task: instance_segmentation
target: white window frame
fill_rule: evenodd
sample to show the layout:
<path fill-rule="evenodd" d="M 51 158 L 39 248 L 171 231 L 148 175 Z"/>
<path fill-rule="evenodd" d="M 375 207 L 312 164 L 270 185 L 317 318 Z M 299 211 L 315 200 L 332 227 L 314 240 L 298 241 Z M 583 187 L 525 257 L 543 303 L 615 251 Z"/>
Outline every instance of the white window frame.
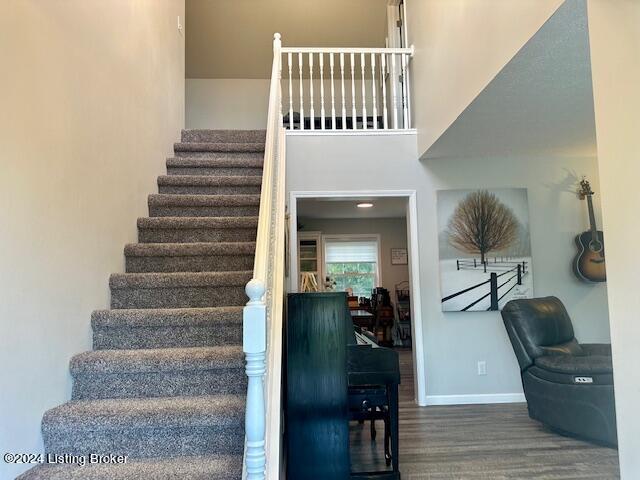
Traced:
<path fill-rule="evenodd" d="M 381 264 L 381 238 L 379 234 L 322 234 L 322 276 L 323 280 L 327 278 L 326 245 L 330 241 L 339 242 L 373 241 L 376 243 L 377 255 L 375 275 L 374 288 L 381 286 L 382 273 Z"/>

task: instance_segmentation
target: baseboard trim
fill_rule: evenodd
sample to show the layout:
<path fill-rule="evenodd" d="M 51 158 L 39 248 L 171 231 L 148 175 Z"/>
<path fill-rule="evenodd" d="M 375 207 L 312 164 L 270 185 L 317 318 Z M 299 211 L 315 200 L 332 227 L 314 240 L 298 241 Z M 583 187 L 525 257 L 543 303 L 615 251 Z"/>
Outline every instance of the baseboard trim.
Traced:
<path fill-rule="evenodd" d="M 454 405 L 477 404 L 513 403 L 519 403 L 527 401 L 523 393 L 506 393 L 504 394 L 480 394 L 458 395 L 427 395 L 426 400 L 426 406 L 441 405 Z"/>

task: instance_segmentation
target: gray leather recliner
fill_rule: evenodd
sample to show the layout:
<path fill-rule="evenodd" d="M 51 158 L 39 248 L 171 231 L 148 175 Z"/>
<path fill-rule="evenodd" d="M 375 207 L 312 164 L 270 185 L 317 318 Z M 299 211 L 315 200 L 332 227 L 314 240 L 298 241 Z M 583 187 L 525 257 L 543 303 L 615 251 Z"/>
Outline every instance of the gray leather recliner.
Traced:
<path fill-rule="evenodd" d="M 571 320 L 562 302 L 556 297 L 514 300 L 507 303 L 502 311 L 503 320 L 519 364 L 530 417 L 563 434 L 586 439 L 613 446 L 617 444 L 611 349 L 610 344 L 579 344 L 575 338 Z"/>

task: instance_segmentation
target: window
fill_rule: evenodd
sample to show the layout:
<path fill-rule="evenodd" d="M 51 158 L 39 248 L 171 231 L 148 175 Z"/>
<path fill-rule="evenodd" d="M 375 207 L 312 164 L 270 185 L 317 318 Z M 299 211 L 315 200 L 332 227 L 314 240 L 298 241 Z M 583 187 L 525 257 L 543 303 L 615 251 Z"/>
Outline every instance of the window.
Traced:
<path fill-rule="evenodd" d="M 326 275 L 336 282 L 335 291 L 344 291 L 351 287 L 353 295 L 371 297 L 371 292 L 378 284 L 378 239 L 374 237 L 359 238 L 341 237 L 325 237 L 325 259 Z"/>

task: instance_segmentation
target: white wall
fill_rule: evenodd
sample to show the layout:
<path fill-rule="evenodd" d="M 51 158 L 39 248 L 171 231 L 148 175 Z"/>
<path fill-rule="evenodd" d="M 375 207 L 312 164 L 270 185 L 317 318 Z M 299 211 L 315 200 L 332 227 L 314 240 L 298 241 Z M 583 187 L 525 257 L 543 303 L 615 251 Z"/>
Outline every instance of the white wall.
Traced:
<path fill-rule="evenodd" d="M 269 97 L 270 80 L 264 79 L 186 79 L 185 106 L 187 128 L 234 129 L 265 129 L 266 125 Z"/>
<path fill-rule="evenodd" d="M 327 190 L 416 189 L 417 195 L 420 267 L 427 397 L 419 401 L 433 403 L 453 401 L 449 395 L 464 395 L 463 399 L 480 401 L 518 399 L 521 392 L 519 370 L 499 313 L 441 313 L 438 264 L 438 243 L 435 199 L 438 188 L 527 187 L 529 193 L 535 293 L 540 296 L 554 294 L 563 299 L 573 318 L 577 337 L 584 342 L 609 341 L 607 314 L 606 289 L 604 285 L 588 285 L 578 282 L 571 273 L 571 261 L 574 255 L 573 236 L 586 228 L 584 206 L 571 191 L 573 179 L 567 179 L 568 172 L 587 175 L 598 189 L 596 158 L 517 158 L 449 158 L 444 161 L 419 162 L 415 135 L 392 136 L 290 136 L 287 140 L 287 189 L 299 191 Z M 487 376 L 477 376 L 477 360 L 487 360 Z"/>
<path fill-rule="evenodd" d="M 125 0 L 114 2 L 95 0 L 72 0 L 54 2 L 26 1 L 0 2 L 0 55 L 3 73 L 0 77 L 3 113 L 0 117 L 0 298 L 0 452 L 37 452 L 41 450 L 40 422 L 44 411 L 69 399 L 71 380 L 67 369 L 70 356 L 90 348 L 90 314 L 93 309 L 108 307 L 108 275 L 123 270 L 123 244 L 136 240 L 136 217 L 147 215 L 146 195 L 156 190 L 156 176 L 164 171 L 164 162 L 184 123 L 184 39 L 177 30 L 177 15 L 184 16 L 184 0 Z M 0 478 L 12 478 L 24 468 L 0 462 Z"/>
<path fill-rule="evenodd" d="M 638 183 L 640 176 L 640 89 L 640 3 L 634 0 L 622 0 L 615 2 L 604 0 L 589 0 L 588 7 L 599 163 L 601 180 L 605 238 L 607 243 L 607 265 L 618 433 L 621 475 L 623 480 L 640 479 L 640 416 L 637 411 L 640 400 L 640 372 L 638 368 L 638 356 L 640 337 L 638 278 L 640 260 L 634 248 L 634 239 L 640 238 L 640 224 L 637 219 L 637 211 L 640 206 Z"/>
<path fill-rule="evenodd" d="M 546 21 L 564 0 L 430 0 L 406 0 L 409 42 L 416 47 L 416 54 L 411 64 L 411 85 L 413 124 L 419 130 L 418 147 L 420 156 L 432 145 L 480 92 Z"/>
<path fill-rule="evenodd" d="M 306 218 L 302 217 L 298 219 L 298 223 L 304 225 L 303 231 L 319 231 L 326 235 L 347 234 L 380 234 L 380 240 L 380 285 L 389 291 L 395 303 L 395 286 L 401 282 L 409 280 L 409 274 L 408 265 L 391 265 L 391 248 L 407 248 L 407 218 L 329 219 Z"/>
<path fill-rule="evenodd" d="M 265 129 L 267 116 L 270 79 L 186 79 L 186 128 L 243 129 Z M 351 92 L 350 73 L 345 72 L 345 105 L 348 117 L 351 117 L 353 99 Z M 336 117 L 342 116 L 342 104 L 341 87 L 338 81 L 339 73 L 336 69 L 334 79 Z M 326 118 L 331 118 L 331 84 L 325 71 L 324 89 L 325 111 Z M 299 79 L 295 77 L 297 70 L 297 65 L 293 71 L 292 94 L 294 112 L 300 112 L 299 90 Z M 303 78 L 303 104 L 305 117 L 310 117 L 310 80 Z M 365 80 L 365 105 L 367 109 L 367 116 L 372 116 L 373 109 L 372 80 Z M 315 118 L 321 117 L 321 105 L 320 80 L 313 80 Z M 282 84 L 283 93 L 282 106 L 285 116 L 290 111 L 288 75 Z M 362 83 L 356 77 L 355 86 L 356 109 L 358 117 L 362 115 Z M 377 84 L 377 97 L 378 115 L 382 115 L 380 84 Z M 313 75 L 320 76 L 317 70 Z M 388 102 L 392 97 L 389 92 Z"/>

